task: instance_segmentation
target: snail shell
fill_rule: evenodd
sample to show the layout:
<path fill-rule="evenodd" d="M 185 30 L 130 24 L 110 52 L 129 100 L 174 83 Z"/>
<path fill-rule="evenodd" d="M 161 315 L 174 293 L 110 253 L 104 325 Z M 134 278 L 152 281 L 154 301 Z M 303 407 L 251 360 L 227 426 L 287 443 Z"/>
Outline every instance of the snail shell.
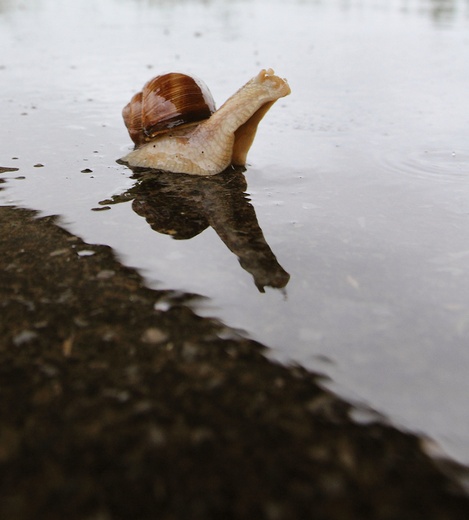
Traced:
<path fill-rule="evenodd" d="M 154 78 L 147 82 L 141 91 L 134 95 L 131 100 L 124 108 L 122 114 L 130 136 L 137 147 L 151 140 L 159 134 L 169 131 L 177 127 L 192 125 L 209 118 L 215 110 L 215 103 L 207 86 L 199 79 L 180 73 L 168 73 Z"/>
<path fill-rule="evenodd" d="M 136 94 L 122 112 L 130 135 L 135 144 L 135 149 L 120 160 L 132 167 L 141 167 L 194 175 L 214 175 L 223 171 L 231 165 L 245 166 L 248 151 L 254 140 L 259 122 L 278 99 L 290 94 L 290 88 L 287 81 L 275 75 L 272 69 L 263 69 L 238 90 L 217 111 L 209 90 L 201 81 L 180 73 L 172 73 L 154 78 L 145 85 L 141 93 Z"/>

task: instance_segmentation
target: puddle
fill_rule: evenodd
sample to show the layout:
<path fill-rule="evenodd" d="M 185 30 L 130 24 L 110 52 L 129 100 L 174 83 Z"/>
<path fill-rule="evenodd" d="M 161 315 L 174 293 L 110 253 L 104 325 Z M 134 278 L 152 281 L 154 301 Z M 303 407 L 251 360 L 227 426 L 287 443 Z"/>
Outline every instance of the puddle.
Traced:
<path fill-rule="evenodd" d="M 0 302 L 2 309 L 0 324 L 0 460 L 3 473 L 9 476 L 1 482 L 0 518 L 26 519 L 135 518 L 137 501 L 139 518 L 180 518 L 189 519 L 250 518 L 300 519 L 316 517 L 355 520 L 366 518 L 417 518 L 463 520 L 468 516 L 467 468 L 445 459 L 432 439 L 399 432 L 374 410 L 352 406 L 318 385 L 322 377 L 297 366 L 287 367 L 264 358 L 262 344 L 248 340 L 215 319 L 202 318 L 192 311 L 191 295 L 148 289 L 134 270 L 120 264 L 107 246 L 88 244 L 55 225 L 55 217 L 38 218 L 33 211 L 0 206 Z M 30 284 L 34 275 L 42 283 Z M 68 490 L 74 489 L 72 504 Z"/>
<path fill-rule="evenodd" d="M 334 390 L 349 399 L 371 406 L 405 429 L 425 433 L 456 459 L 469 464 L 469 417 L 467 410 L 469 355 L 469 249 L 468 40 L 468 5 L 465 1 L 307 2 L 135 2 L 130 0 L 80 1 L 67 6 L 44 0 L 29 7 L 20 2 L 0 2 L 0 76 L 2 95 L 0 118 L 0 166 L 19 170 L 1 172 L 0 204 L 22 206 L 61 216 L 62 224 L 89 243 L 109 244 L 125 264 L 138 268 L 150 286 L 208 296 L 199 312 L 217 317 L 272 348 L 274 358 L 319 369 L 332 378 Z M 246 188 L 237 191 L 237 201 L 248 215 L 258 247 L 247 252 L 245 221 L 228 220 L 229 205 L 220 205 L 225 226 L 185 194 L 187 210 L 195 212 L 191 230 L 151 207 L 154 193 L 137 192 L 140 181 L 115 161 L 131 148 L 119 111 L 150 76 L 173 69 L 196 74 L 208 84 L 218 105 L 263 67 L 272 67 L 291 84 L 292 95 L 276 103 L 261 124 L 244 173 Z M 228 197 L 215 189 L 213 199 Z"/>
<path fill-rule="evenodd" d="M 399 151 L 395 150 L 388 157 L 384 157 L 382 162 L 383 168 L 396 173 L 403 173 L 411 175 L 421 180 L 425 180 L 429 177 L 433 180 L 440 180 L 444 184 L 452 181 L 457 182 L 469 182 L 469 152 L 466 150 L 434 150 L 408 150 L 407 153 L 403 150 Z"/>

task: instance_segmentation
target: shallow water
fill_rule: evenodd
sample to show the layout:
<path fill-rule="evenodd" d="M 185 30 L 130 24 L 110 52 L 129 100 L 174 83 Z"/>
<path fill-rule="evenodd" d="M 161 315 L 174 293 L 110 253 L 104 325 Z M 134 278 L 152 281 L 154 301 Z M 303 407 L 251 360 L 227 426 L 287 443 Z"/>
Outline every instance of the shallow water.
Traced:
<path fill-rule="evenodd" d="M 118 0 L 26 3 L 0 0 L 0 166 L 20 169 L 1 174 L 0 205 L 15 204 L 62 216 L 62 224 L 87 241 L 111 245 L 126 264 L 139 268 L 151 286 L 197 293 L 207 297 L 199 311 L 219 318 L 272 348 L 272 356 L 284 361 L 300 363 L 329 375 L 331 388 L 348 398 L 371 406 L 402 427 L 432 436 L 450 456 L 469 464 L 469 376 L 469 96 L 469 3 L 462 0 L 393 0 L 268 2 L 264 0 L 225 2 Z M 136 193 L 129 169 L 114 162 L 131 147 L 119 111 L 150 76 L 172 69 L 193 73 L 206 81 L 219 104 L 262 67 L 271 67 L 289 80 L 293 95 L 279 101 L 262 120 L 245 175 L 255 217 L 241 194 L 237 201 L 249 215 L 254 239 L 262 229 L 265 245 L 250 250 L 249 239 L 239 247 L 240 224 L 228 219 L 226 205 L 203 214 L 199 235 L 179 241 L 148 226 L 148 198 Z M 291 276 L 285 288 L 260 291 L 272 266 L 277 275 L 285 271 Z M 221 192 L 199 188 L 206 200 L 217 200 Z M 183 185 L 178 196 L 191 203 Z M 137 215 L 135 199 L 143 202 Z M 236 257 L 244 255 L 244 269 Z"/>

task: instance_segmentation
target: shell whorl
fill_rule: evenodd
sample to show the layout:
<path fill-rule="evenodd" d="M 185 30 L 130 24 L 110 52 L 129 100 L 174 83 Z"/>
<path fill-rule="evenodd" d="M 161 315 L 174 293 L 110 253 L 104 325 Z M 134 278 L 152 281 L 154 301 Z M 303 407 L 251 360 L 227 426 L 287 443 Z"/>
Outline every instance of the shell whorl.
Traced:
<path fill-rule="evenodd" d="M 169 131 L 173 128 L 195 124 L 209 118 L 215 110 L 215 103 L 207 86 L 199 79 L 180 73 L 168 73 L 154 78 L 147 82 L 141 91 L 133 96 L 131 100 L 124 108 L 122 114 L 130 136 L 137 148 L 159 134 Z"/>

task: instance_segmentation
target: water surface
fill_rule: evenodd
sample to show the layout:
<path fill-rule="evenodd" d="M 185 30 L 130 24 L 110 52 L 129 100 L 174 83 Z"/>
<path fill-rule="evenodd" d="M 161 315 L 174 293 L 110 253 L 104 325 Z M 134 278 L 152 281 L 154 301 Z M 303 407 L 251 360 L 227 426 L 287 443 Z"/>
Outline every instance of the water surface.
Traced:
<path fill-rule="evenodd" d="M 225 2 L 104 0 L 98 4 L 87 0 L 60 3 L 43 0 L 30 5 L 11 0 L 0 2 L 0 166 L 19 168 L 2 174 L 1 205 L 15 204 L 62 216 L 62 224 L 87 241 L 111 245 L 126 264 L 139 268 L 150 286 L 200 294 L 208 297 L 200 312 L 218 317 L 272 348 L 272 357 L 321 370 L 331 378 L 330 386 L 347 398 L 372 406 L 402 427 L 431 436 L 452 456 L 469 464 L 469 416 L 466 403 L 469 392 L 469 98 L 469 4 L 464 1 L 385 0 L 268 2 L 264 0 Z M 227 202 L 215 217 L 208 215 L 191 239 L 176 240 L 168 223 L 154 231 L 145 205 L 136 210 L 132 172 L 115 161 L 131 148 L 119 111 L 150 76 L 172 69 L 196 74 L 205 80 L 219 104 L 264 66 L 289 79 L 293 95 L 279 101 L 261 124 L 244 174 L 252 207 L 242 194 L 237 200 L 250 215 L 252 227 L 271 263 L 266 266 L 257 249 L 248 253 L 256 273 L 238 261 L 247 250 L 237 242 L 236 222 L 227 219 Z M 265 273 L 274 265 L 274 273 L 288 273 L 274 289 L 265 284 Z M 222 219 L 229 228 L 211 227 Z M 204 193 L 205 200 L 223 196 Z M 259 284 L 259 265 L 264 279 Z"/>

